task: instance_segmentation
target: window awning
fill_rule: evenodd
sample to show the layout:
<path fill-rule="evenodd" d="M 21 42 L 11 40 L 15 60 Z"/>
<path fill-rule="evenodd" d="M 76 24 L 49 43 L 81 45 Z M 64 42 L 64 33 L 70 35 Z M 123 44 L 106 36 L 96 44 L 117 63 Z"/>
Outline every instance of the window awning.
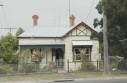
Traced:
<path fill-rule="evenodd" d="M 94 44 L 93 43 L 92 41 L 72 41 L 73 46 L 79 46 L 84 45 L 88 46 L 89 44 L 89 46 Z"/>

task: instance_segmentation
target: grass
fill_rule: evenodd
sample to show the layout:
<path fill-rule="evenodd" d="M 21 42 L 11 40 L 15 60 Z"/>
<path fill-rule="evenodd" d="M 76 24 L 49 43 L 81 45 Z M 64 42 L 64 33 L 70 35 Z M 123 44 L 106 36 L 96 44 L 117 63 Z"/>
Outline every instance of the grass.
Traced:
<path fill-rule="evenodd" d="M 48 80 L 61 79 L 63 78 L 63 75 L 62 74 L 52 73 L 50 74 L 28 74 L 20 75 L 22 74 L 18 75 L 1 75 L 0 77 L 0 81 L 5 81 L 3 82 L 8 81 L 31 81 L 44 80 Z"/>
<path fill-rule="evenodd" d="M 90 78 L 93 77 L 91 78 L 96 77 L 101 77 L 103 74 L 103 72 L 75 72 L 74 75 L 80 78 Z"/>
<path fill-rule="evenodd" d="M 85 72 L 81 71 L 77 71 L 79 72 L 75 72 L 67 74 L 65 73 L 66 74 L 53 73 L 49 73 L 43 74 L 45 73 L 38 74 L 40 73 L 36 74 L 25 74 L 11 75 L 0 75 L 0 81 L 4 82 L 9 81 L 32 81 L 45 80 L 49 80 L 62 79 L 67 78 L 69 74 L 70 74 L 75 77 L 78 78 L 97 78 L 104 77 L 104 73 L 102 72 L 87 72 L 83 71 Z M 109 78 L 110 77 L 127 77 L 127 71 L 113 71 L 115 72 L 110 72 Z"/>
<path fill-rule="evenodd" d="M 85 72 L 81 71 L 83 72 L 80 71 L 79 72 L 75 72 L 74 75 L 80 78 L 98 78 L 106 76 L 104 74 L 104 72 L 89 72 L 83 71 Z M 108 73 L 110 74 L 107 76 L 112 77 L 127 77 L 127 71 L 113 71 Z"/>
<path fill-rule="evenodd" d="M 124 77 L 122 76 L 127 77 L 127 71 L 113 71 L 115 72 L 111 72 L 111 75 L 115 77 Z"/>

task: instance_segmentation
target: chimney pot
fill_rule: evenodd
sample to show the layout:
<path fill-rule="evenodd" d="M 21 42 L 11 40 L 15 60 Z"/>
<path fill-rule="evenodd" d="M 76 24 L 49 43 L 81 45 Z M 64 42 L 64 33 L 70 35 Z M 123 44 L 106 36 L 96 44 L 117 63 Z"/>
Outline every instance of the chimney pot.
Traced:
<path fill-rule="evenodd" d="M 75 25 L 75 19 L 76 17 L 72 14 L 70 17 L 70 27 L 76 26 Z"/>
<path fill-rule="evenodd" d="M 34 15 L 32 16 L 33 20 L 33 27 L 38 26 L 38 20 L 39 16 L 38 15 Z"/>

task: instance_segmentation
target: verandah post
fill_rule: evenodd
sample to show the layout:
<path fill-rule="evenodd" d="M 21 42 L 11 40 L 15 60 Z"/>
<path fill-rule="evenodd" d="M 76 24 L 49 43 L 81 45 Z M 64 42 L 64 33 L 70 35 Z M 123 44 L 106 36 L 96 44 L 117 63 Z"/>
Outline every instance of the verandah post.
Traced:
<path fill-rule="evenodd" d="M 56 71 L 58 74 L 58 60 L 56 60 Z"/>
<path fill-rule="evenodd" d="M 69 58 L 67 61 L 68 72 L 69 74 Z"/>
<path fill-rule="evenodd" d="M 99 70 L 98 67 L 98 59 L 97 62 L 97 72 Z"/>

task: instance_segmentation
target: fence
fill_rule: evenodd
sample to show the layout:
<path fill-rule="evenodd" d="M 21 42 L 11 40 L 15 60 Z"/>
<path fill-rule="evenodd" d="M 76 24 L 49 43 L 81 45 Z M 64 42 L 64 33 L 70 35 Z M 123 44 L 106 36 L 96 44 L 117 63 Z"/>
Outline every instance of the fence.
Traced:
<path fill-rule="evenodd" d="M 73 63 L 74 65 L 72 66 L 75 66 L 75 70 L 80 71 L 102 71 L 103 73 L 104 69 L 104 61 L 97 61 L 99 60 L 95 61 L 88 61 L 83 64 L 81 61 L 80 64 L 81 65 L 78 64 L 79 62 L 71 62 L 68 60 L 67 63 L 67 72 L 70 73 L 68 72 L 72 72 L 74 71 L 70 69 L 70 65 L 71 67 Z M 127 70 L 127 60 L 124 60 L 120 62 L 113 61 L 109 61 L 109 71 L 122 70 Z M 78 65 L 79 65 L 79 68 L 77 69 L 76 70 L 77 66 Z"/>
<path fill-rule="evenodd" d="M 100 71 L 101 69 L 102 67 L 103 69 L 103 62 L 101 61 L 90 61 L 83 63 L 81 61 L 79 62 L 80 61 L 76 62 L 72 62 L 74 61 L 70 62 L 68 59 L 67 64 L 67 72 L 80 71 Z"/>
<path fill-rule="evenodd" d="M 20 74 L 24 73 L 22 74 L 33 73 L 59 73 L 57 72 L 61 69 L 58 68 L 61 68 L 59 61 L 57 60 L 56 62 L 44 63 L 46 64 L 42 63 L 24 63 L 23 65 L 15 64 L 9 64 L 1 63 L 0 66 L 0 74 L 17 74 L 22 73 Z M 103 73 L 104 69 L 104 62 L 102 61 L 90 61 L 86 62 L 83 66 L 82 62 L 70 62 L 69 60 L 65 63 L 67 63 L 67 72 L 70 73 L 68 72 L 73 72 L 72 68 L 73 69 L 75 70 L 79 71 L 77 70 L 86 71 L 102 71 Z M 110 71 L 121 70 L 127 70 L 127 60 L 123 60 L 125 61 L 122 61 L 118 63 L 114 61 L 110 61 L 109 63 L 109 67 Z M 65 68 L 63 67 L 62 67 L 63 69 Z"/>
<path fill-rule="evenodd" d="M 4 64 L 6 63 L 0 64 L 0 74 L 14 74 L 25 73 L 23 74 L 32 73 L 57 73 L 58 71 L 58 61 L 54 62 L 48 63 L 43 64 L 41 63 L 24 63 L 23 65 L 15 64 Z"/>

